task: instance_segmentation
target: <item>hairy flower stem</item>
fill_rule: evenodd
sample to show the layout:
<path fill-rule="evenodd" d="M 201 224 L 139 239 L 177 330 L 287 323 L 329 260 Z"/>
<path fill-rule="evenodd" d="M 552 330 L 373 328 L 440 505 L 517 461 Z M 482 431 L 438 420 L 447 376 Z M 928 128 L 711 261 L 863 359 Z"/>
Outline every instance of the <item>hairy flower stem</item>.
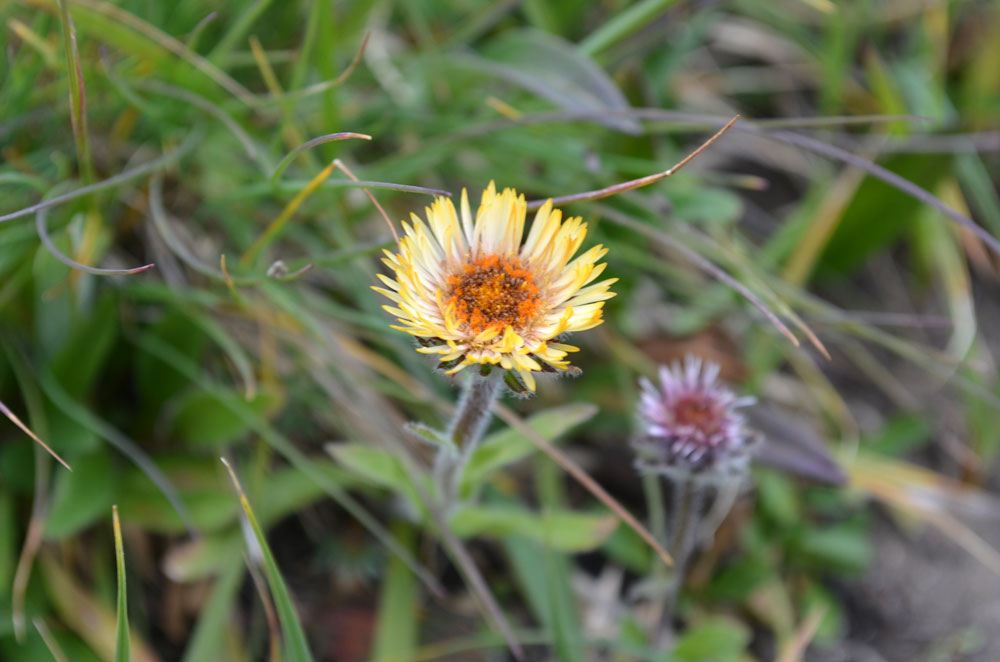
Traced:
<path fill-rule="evenodd" d="M 669 543 L 667 536 L 668 526 L 666 510 L 664 506 L 664 499 L 660 476 L 652 473 L 647 473 L 642 475 L 643 486 L 649 520 L 648 524 L 654 537 L 666 547 Z M 653 602 L 650 621 L 658 630 L 662 621 L 666 606 L 667 592 L 663 590 L 652 597 Z M 668 575 L 674 571 L 661 564 L 656 564 L 653 569 L 653 585 L 662 586 L 666 585 Z"/>
<path fill-rule="evenodd" d="M 502 371 L 495 369 L 485 376 L 473 374 L 466 383 L 463 392 L 448 428 L 448 435 L 462 454 L 472 451 L 479 442 L 492 414 L 493 405 L 500 393 Z"/>
<path fill-rule="evenodd" d="M 480 441 L 492 415 L 493 406 L 502 391 L 501 386 L 502 370 L 494 369 L 488 375 L 472 374 L 466 382 L 463 391 L 447 429 L 447 434 L 458 451 L 445 448 L 440 448 L 435 463 L 434 476 L 447 511 L 457 502 L 460 480 L 462 471 Z"/>
<path fill-rule="evenodd" d="M 672 481 L 673 490 L 671 507 L 672 511 L 669 550 L 674 560 L 673 575 L 665 600 L 664 608 L 661 615 L 661 626 L 664 631 L 668 631 L 679 593 L 683 585 L 688 562 L 697 538 L 705 494 L 705 487 L 692 479 L 679 478 Z"/>

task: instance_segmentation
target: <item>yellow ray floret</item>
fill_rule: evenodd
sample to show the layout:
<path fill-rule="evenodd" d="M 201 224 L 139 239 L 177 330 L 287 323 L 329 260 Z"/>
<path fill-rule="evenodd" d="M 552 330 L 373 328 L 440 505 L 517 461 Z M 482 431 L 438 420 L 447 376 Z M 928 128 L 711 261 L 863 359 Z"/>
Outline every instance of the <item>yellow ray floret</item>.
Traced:
<path fill-rule="evenodd" d="M 556 372 L 571 368 L 566 356 L 578 348 L 554 341 L 560 335 L 601 325 L 604 302 L 614 296 L 609 287 L 618 279 L 596 281 L 607 265 L 597 263 L 608 251 L 599 244 L 573 259 L 586 237 L 587 225 L 578 217 L 566 219 L 547 201 L 537 212 L 525 238 L 526 205 L 524 196 L 509 188 L 498 194 L 492 181 L 484 193 L 474 218 L 464 189 L 458 212 L 449 197 L 438 197 L 425 211 L 426 220 L 414 215 L 402 224 L 405 232 L 396 254 L 386 250 L 383 261 L 396 278 L 378 275 L 384 287 L 372 287 L 392 302 L 383 308 L 400 322 L 392 327 L 415 336 L 420 342 L 419 352 L 436 355 L 450 374 L 474 364 L 499 365 L 502 369 L 515 371 L 529 390 L 536 388 L 532 373 L 541 370 Z"/>

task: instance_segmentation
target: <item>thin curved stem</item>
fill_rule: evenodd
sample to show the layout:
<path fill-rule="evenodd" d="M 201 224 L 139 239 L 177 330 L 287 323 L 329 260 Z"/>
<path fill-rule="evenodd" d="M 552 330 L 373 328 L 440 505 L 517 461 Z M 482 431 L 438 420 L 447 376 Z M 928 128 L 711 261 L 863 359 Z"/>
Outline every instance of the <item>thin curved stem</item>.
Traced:
<path fill-rule="evenodd" d="M 197 132 L 192 132 L 178 147 L 146 163 L 103 180 L 65 193 L 10 213 L 0 216 L 0 223 L 22 217 L 52 207 L 56 206 L 91 193 L 109 188 L 166 167 L 195 147 L 200 136 Z"/>
<path fill-rule="evenodd" d="M 46 249 L 58 260 L 71 268 L 95 275 L 105 276 L 114 275 L 131 275 L 146 271 L 156 266 L 151 263 L 139 267 L 126 269 L 104 269 L 83 264 L 64 254 L 56 247 L 49 234 L 46 225 L 47 209 L 42 209 L 37 212 L 36 219 L 36 232 Z"/>

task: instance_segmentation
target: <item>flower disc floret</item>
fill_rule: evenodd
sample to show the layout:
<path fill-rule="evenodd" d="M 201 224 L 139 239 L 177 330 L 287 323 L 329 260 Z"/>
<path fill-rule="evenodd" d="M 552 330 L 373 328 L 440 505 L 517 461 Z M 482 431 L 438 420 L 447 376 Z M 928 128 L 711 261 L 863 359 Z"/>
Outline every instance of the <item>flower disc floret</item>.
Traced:
<path fill-rule="evenodd" d="M 473 217 L 466 192 L 462 192 L 459 212 L 448 197 L 438 197 L 426 211 L 426 220 L 414 215 L 403 226 L 405 233 L 396 252 L 387 251 L 383 260 L 395 277 L 378 276 L 385 286 L 373 288 L 393 302 L 384 308 L 398 319 L 397 329 L 415 336 L 421 345 L 417 351 L 438 355 L 441 367 L 452 373 L 474 364 L 494 365 L 515 372 L 527 389 L 535 389 L 534 371 L 560 372 L 571 368 L 566 356 L 578 348 L 559 342 L 562 335 L 601 325 L 604 302 L 615 295 L 609 288 L 617 279 L 597 280 L 607 265 L 598 263 L 608 250 L 598 245 L 573 258 L 585 239 L 587 227 L 580 217 L 564 219 L 548 200 L 537 212 L 525 237 L 526 199 L 509 188 L 498 194 L 491 181 Z"/>
<path fill-rule="evenodd" d="M 461 272 L 448 277 L 448 304 L 454 306 L 456 319 L 470 332 L 478 334 L 490 328 L 501 329 L 510 326 L 517 330 L 524 329 L 540 309 L 542 304 L 538 288 L 534 283 L 534 274 L 521 266 L 520 261 L 515 257 L 503 257 L 496 255 L 489 255 L 464 265 Z"/>

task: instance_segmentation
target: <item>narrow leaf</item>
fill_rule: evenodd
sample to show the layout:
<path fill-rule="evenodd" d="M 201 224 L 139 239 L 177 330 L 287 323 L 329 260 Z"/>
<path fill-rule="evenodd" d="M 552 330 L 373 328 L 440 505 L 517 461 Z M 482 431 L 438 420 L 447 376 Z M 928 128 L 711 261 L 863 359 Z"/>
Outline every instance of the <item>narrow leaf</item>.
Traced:
<path fill-rule="evenodd" d="M 372 659 L 378 661 L 402 660 L 413 659 L 419 642 L 418 609 L 419 585 L 415 577 L 398 557 L 388 557 L 385 575 L 380 592 L 376 629 L 373 638 L 373 650 Z M 408 548 L 412 548 L 416 538 L 416 529 L 403 521 L 398 521 L 393 528 L 394 535 Z"/>
<path fill-rule="evenodd" d="M 124 552 L 117 504 L 112 507 L 117 575 L 117 613 L 115 662 L 129 662 L 131 658 L 131 649 L 127 608 L 127 597 Z"/>
<path fill-rule="evenodd" d="M 286 659 L 290 662 L 311 662 L 313 658 L 309 649 L 305 633 L 287 587 L 267 542 L 266 538 L 232 467 L 225 459 L 221 458 L 229 474 L 240 499 L 241 505 L 252 530 L 262 556 L 264 569 L 285 640 Z"/>

